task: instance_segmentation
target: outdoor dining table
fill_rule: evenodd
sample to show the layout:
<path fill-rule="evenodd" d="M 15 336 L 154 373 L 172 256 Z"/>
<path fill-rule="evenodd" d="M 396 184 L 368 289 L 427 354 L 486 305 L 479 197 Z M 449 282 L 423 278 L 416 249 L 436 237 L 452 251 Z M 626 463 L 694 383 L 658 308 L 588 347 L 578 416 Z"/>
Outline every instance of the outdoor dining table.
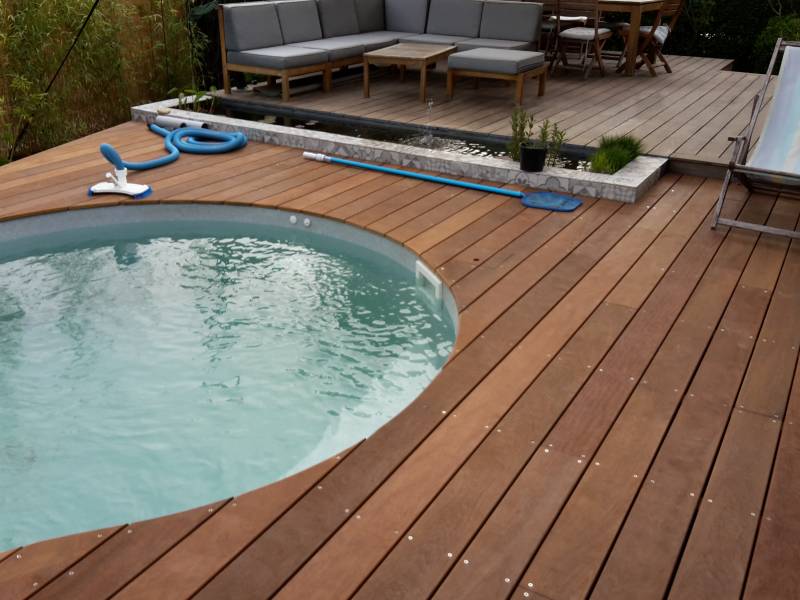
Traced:
<path fill-rule="evenodd" d="M 626 51 L 625 74 L 632 77 L 635 73 L 635 66 L 638 53 L 640 30 L 642 15 L 647 12 L 654 12 L 659 11 L 662 7 L 662 0 L 599 0 L 598 5 L 600 12 L 607 12 L 628 13 L 630 16 L 630 26 L 628 36 L 628 41 Z"/>

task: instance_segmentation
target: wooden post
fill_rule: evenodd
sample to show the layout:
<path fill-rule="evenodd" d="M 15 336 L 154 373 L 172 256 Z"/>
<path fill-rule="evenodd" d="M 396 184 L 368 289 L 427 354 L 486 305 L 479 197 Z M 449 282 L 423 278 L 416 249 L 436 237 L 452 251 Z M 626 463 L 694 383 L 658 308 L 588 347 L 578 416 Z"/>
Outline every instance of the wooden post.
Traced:
<path fill-rule="evenodd" d="M 223 6 L 221 5 L 217 8 L 220 37 L 221 59 L 224 92 L 227 94 L 231 93 L 230 77 L 227 65 L 227 56 L 225 35 L 224 26 L 224 15 Z"/>

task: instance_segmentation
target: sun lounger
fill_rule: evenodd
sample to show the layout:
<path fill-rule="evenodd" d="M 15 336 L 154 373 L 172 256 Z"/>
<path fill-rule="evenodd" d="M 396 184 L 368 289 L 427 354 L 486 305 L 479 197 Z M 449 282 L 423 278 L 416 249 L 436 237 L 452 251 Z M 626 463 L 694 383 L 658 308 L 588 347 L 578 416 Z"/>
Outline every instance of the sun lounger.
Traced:
<path fill-rule="evenodd" d="M 731 139 L 734 143 L 733 155 L 727 171 L 716 207 L 713 226 L 724 225 L 797 238 L 800 238 L 800 232 L 756 224 L 720 216 L 729 187 L 734 178 L 740 181 L 751 191 L 782 195 L 800 199 L 800 42 L 788 42 L 778 39 L 761 88 L 755 99 L 750 122 L 743 135 Z M 782 52 L 783 58 L 774 95 L 767 108 L 768 112 L 764 127 L 756 146 L 750 149 L 759 116 L 764 109 L 767 91 L 778 57 Z"/>

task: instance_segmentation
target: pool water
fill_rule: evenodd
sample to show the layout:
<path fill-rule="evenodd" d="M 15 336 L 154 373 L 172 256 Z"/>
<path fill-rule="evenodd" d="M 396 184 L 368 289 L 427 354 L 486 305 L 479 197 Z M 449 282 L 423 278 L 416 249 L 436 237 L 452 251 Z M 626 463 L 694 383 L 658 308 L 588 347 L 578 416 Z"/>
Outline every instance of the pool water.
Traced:
<path fill-rule="evenodd" d="M 445 362 L 454 341 L 454 326 L 447 313 L 437 309 L 417 287 L 412 273 L 389 259 L 349 244 L 262 226 L 220 225 L 210 235 L 207 225 L 183 226 L 180 235 L 153 236 L 146 225 L 128 225 L 107 229 L 107 241 L 74 241 L 55 250 L 0 259 L 0 550 L 72 532 L 158 516 L 244 492 L 304 468 L 354 444 L 394 416 L 420 393 Z"/>

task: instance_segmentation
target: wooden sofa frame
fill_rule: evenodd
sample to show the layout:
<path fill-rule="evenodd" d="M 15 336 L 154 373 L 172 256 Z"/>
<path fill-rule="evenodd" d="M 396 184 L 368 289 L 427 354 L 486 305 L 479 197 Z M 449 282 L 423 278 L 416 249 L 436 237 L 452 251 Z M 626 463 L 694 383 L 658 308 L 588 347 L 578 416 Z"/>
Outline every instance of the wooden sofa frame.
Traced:
<path fill-rule="evenodd" d="M 223 5 L 217 7 L 218 13 L 222 68 L 224 89 L 226 94 L 231 94 L 230 72 L 239 72 L 264 75 L 268 76 L 268 83 L 272 82 L 273 76 L 281 79 L 281 96 L 283 101 L 288 101 L 290 97 L 290 91 L 289 82 L 291 77 L 315 73 L 323 73 L 323 91 L 327 92 L 331 90 L 333 69 L 362 63 L 362 55 L 318 64 L 282 69 L 277 69 L 229 63 L 227 59 Z"/>
<path fill-rule="evenodd" d="M 476 82 L 480 79 L 494 79 L 515 82 L 515 100 L 518 106 L 522 104 L 524 91 L 524 84 L 526 79 L 532 79 L 538 77 L 538 97 L 545 95 L 548 66 L 545 64 L 538 67 L 515 74 L 509 74 L 470 70 L 448 68 L 447 77 L 447 98 L 452 99 L 455 89 L 455 85 L 457 77 L 468 77 L 475 78 Z"/>

